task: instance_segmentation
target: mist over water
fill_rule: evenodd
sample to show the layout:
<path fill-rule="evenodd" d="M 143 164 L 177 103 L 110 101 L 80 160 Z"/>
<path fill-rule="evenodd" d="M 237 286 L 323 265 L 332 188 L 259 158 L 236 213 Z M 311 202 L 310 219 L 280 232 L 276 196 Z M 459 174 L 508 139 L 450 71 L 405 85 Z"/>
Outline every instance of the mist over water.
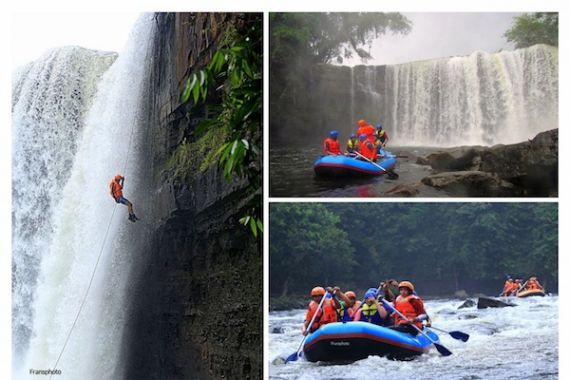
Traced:
<path fill-rule="evenodd" d="M 470 335 L 469 341 L 465 343 L 454 339 L 446 334 L 437 332 L 441 343 L 453 353 L 450 357 L 442 357 L 435 349 L 411 361 L 401 362 L 373 356 L 348 365 L 331 365 L 323 363 L 312 363 L 302 360 L 285 364 L 269 364 L 269 379 L 322 379 L 329 378 L 362 379 L 378 373 L 387 378 L 397 380 L 419 379 L 424 380 L 440 379 L 445 380 L 470 379 L 558 379 L 558 296 L 512 300 L 518 307 L 478 310 L 474 308 L 456 310 L 462 301 L 449 299 L 425 301 L 426 310 L 431 317 L 434 326 L 449 331 L 459 330 Z M 269 362 L 280 356 L 285 357 L 295 352 L 302 338 L 300 331 L 306 310 L 293 310 L 269 313 Z M 274 327 L 283 327 L 284 334 L 270 333 Z"/>
<path fill-rule="evenodd" d="M 116 206 L 108 193 L 108 183 L 116 173 L 123 172 L 126 178 L 125 195 L 132 200 L 143 199 L 146 193 L 145 178 L 148 174 L 148 160 L 140 160 L 146 149 L 148 85 L 154 27 L 151 15 L 144 15 L 137 22 L 127 46 L 116 61 L 105 73 L 96 88 L 96 78 L 109 67 L 113 59 L 108 59 L 105 64 L 78 65 L 49 57 L 19 71 L 19 77 L 14 81 L 13 114 L 14 210 L 13 215 L 14 225 L 13 280 L 18 285 L 13 288 L 14 327 L 13 332 L 14 374 L 15 378 L 31 378 L 27 370 L 53 368 L 80 307 L 100 252 L 101 258 L 92 286 L 69 342 L 57 367 L 62 371 L 61 379 L 101 378 L 120 378 L 122 374 L 120 351 L 121 337 L 128 319 L 126 314 L 129 292 L 128 280 L 132 265 L 140 260 L 136 255 L 145 241 L 146 231 L 144 225 L 135 226 L 127 221 L 126 206 Z M 100 62 L 99 53 L 83 53 L 80 60 L 92 54 L 91 60 Z M 54 51 L 54 56 L 63 55 L 69 48 Z"/>

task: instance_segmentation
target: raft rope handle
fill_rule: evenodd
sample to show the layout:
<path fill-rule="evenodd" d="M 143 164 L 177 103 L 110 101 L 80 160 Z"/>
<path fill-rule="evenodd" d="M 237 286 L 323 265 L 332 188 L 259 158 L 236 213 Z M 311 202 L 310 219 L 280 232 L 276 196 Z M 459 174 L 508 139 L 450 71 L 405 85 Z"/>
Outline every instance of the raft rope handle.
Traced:
<path fill-rule="evenodd" d="M 57 366 L 65 350 L 85 303 L 94 279 L 98 265 L 104 249 L 108 235 L 117 207 L 117 203 L 115 203 L 112 214 L 109 221 L 98 257 L 94 267 L 92 273 L 88 286 L 73 323 L 66 338 L 65 342 L 59 355 L 54 365 L 53 370 L 54 372 L 57 368 Z M 133 122 L 131 129 L 131 133 L 129 139 L 129 143 L 123 171 L 126 175 L 126 170 L 134 132 L 134 126 L 137 122 Z M 51 380 L 53 376 L 52 372 L 49 379 Z"/>

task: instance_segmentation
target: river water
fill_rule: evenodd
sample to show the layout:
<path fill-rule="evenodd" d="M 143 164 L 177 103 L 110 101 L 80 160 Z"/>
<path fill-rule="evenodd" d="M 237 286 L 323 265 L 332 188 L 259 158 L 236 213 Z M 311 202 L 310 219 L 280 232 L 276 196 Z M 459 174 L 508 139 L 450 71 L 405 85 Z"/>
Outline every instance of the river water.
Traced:
<path fill-rule="evenodd" d="M 371 357 L 346 365 L 329 365 L 322 363 L 311 363 L 302 359 L 285 364 L 275 358 L 284 358 L 296 351 L 302 339 L 301 326 L 306 310 L 271 312 L 269 316 L 269 379 L 349 379 L 384 378 L 392 380 L 428 379 L 449 380 L 488 379 L 558 379 L 558 296 L 538 298 L 518 299 L 513 301 L 518 307 L 478 310 L 474 307 L 457 310 L 463 301 L 449 299 L 425 300 L 426 311 L 430 314 L 434 326 L 449 331 L 459 330 L 470 335 L 469 342 L 458 341 L 443 333 L 439 333 L 441 343 L 453 353 L 450 357 L 443 357 L 434 349 L 414 360 L 405 362 L 391 361 L 382 357 Z M 271 333 L 275 327 L 282 327 L 285 333 L 279 334 Z"/>
<path fill-rule="evenodd" d="M 422 147 L 389 147 L 390 152 L 399 156 L 395 171 L 400 177 L 394 181 L 384 176 L 368 178 L 325 179 L 316 177 L 313 168 L 314 162 L 323 154 L 320 147 L 313 148 L 285 149 L 270 149 L 270 196 L 275 197 L 380 197 L 385 196 L 386 191 L 400 184 L 407 184 L 416 183 L 432 173 L 431 167 L 415 163 L 415 156 L 426 156 L 439 149 Z M 424 197 L 450 197 L 450 193 L 422 186 L 418 195 Z"/>

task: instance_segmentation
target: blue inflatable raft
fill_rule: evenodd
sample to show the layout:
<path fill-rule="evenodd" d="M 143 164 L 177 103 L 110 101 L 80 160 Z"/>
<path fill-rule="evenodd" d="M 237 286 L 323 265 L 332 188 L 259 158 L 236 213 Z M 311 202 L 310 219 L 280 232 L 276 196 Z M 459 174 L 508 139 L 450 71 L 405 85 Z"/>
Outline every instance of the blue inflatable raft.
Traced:
<path fill-rule="evenodd" d="M 338 322 L 322 326 L 307 338 L 303 347 L 304 357 L 311 362 L 351 362 L 366 358 L 371 355 L 382 356 L 398 360 L 409 360 L 429 350 L 431 343 L 427 338 L 420 334 L 415 337 L 409 334 L 400 332 L 384 327 L 365 322 Z M 435 342 L 439 342 L 439 338 L 434 332 L 423 329 Z"/>
<path fill-rule="evenodd" d="M 396 162 L 395 156 L 386 151 L 386 155 L 375 164 L 367 161 L 342 155 L 336 156 L 333 155 L 323 156 L 314 163 L 314 170 L 317 176 L 350 177 L 364 177 L 379 176 L 395 168 Z"/>

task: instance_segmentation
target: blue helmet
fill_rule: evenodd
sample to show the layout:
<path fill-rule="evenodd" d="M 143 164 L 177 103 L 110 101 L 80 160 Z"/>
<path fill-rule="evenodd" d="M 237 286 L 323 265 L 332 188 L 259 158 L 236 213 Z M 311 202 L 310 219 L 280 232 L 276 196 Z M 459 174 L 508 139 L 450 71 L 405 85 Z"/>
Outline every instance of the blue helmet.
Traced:
<path fill-rule="evenodd" d="M 367 135 L 366 134 L 362 134 L 359 136 L 359 140 L 363 141 L 367 139 Z"/>
<path fill-rule="evenodd" d="M 355 133 L 351 133 L 350 138 L 352 139 L 356 138 L 356 134 Z"/>
<path fill-rule="evenodd" d="M 383 128 L 381 124 L 377 124 L 376 126 L 377 130 L 382 130 Z"/>
<path fill-rule="evenodd" d="M 376 298 L 377 294 L 377 289 L 375 288 L 370 288 L 365 292 L 364 299 L 372 298 Z"/>
<path fill-rule="evenodd" d="M 338 131 L 334 130 L 330 132 L 330 137 L 334 138 L 338 137 Z"/>

